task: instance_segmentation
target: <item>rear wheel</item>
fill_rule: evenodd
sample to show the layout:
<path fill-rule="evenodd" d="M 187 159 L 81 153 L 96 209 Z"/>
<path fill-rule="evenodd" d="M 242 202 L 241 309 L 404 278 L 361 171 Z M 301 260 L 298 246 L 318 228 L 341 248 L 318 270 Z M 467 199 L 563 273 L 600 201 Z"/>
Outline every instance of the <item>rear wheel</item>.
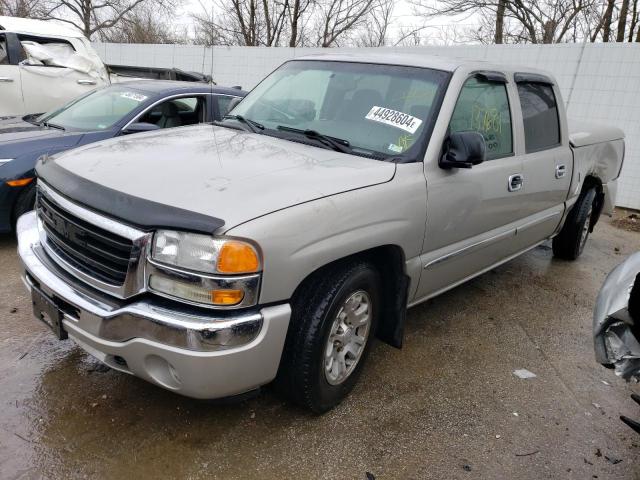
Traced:
<path fill-rule="evenodd" d="M 573 208 L 569 214 L 561 231 L 553 240 L 553 252 L 555 257 L 570 260 L 574 260 L 578 258 L 584 250 L 589 234 L 591 217 L 593 212 L 593 206 L 596 195 L 596 191 L 592 188 L 582 192 Z"/>
<path fill-rule="evenodd" d="M 290 400 L 317 413 L 323 413 L 341 402 L 348 394 L 357 382 L 370 348 L 374 336 L 380 310 L 380 281 L 378 272 L 368 263 L 358 262 L 345 267 L 336 268 L 317 276 L 298 292 L 292 303 L 293 308 L 290 329 L 277 382 L 279 388 Z"/>

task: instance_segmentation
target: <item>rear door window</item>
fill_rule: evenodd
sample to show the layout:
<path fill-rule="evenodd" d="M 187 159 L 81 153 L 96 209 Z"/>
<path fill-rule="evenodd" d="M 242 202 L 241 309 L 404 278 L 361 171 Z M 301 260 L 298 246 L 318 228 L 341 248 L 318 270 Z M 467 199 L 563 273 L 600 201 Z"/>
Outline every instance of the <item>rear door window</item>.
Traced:
<path fill-rule="evenodd" d="M 450 132 L 473 131 L 479 132 L 484 137 L 488 160 L 513 155 L 512 123 L 507 92 L 505 84 L 494 82 L 488 82 L 476 77 L 472 77 L 467 80 L 462 88 L 450 122 Z"/>
<path fill-rule="evenodd" d="M 531 82 L 519 82 L 517 86 L 523 116 L 525 137 L 525 148 L 527 153 L 548 149 L 558 146 L 561 142 L 558 110 L 555 96 L 551 85 Z"/>

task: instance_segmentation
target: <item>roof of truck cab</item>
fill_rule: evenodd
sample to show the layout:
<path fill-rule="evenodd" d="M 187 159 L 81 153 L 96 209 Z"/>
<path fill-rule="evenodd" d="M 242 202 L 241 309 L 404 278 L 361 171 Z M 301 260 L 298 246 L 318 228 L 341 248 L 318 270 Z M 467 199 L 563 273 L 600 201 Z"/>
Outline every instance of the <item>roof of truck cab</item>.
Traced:
<path fill-rule="evenodd" d="M 58 36 L 76 38 L 84 38 L 83 33 L 79 30 L 55 20 L 46 21 L 4 16 L 0 16 L 0 31 L 4 30 L 10 32 L 37 35 L 43 35 Z"/>
<path fill-rule="evenodd" d="M 455 57 L 451 56 L 419 54 L 390 51 L 384 53 L 385 47 L 378 48 L 383 51 L 369 52 L 330 53 L 312 54 L 295 58 L 291 60 L 318 60 L 381 64 L 403 66 L 408 66 L 433 69 L 452 72 L 462 67 L 472 70 L 481 70 L 498 71 L 508 73 L 516 72 L 537 73 L 553 77 L 549 72 L 530 67 L 509 65 Z"/>

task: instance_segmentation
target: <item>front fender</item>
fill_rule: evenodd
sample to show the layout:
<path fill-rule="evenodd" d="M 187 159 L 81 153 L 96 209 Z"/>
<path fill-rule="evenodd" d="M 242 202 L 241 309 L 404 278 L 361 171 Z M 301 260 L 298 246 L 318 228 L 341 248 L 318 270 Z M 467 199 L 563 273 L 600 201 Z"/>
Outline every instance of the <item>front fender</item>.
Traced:
<path fill-rule="evenodd" d="M 402 250 L 405 260 L 405 272 L 411 279 L 412 284 L 416 285 L 420 274 L 419 256 L 421 251 L 424 234 L 426 214 L 426 185 L 421 163 L 399 165 L 395 177 L 389 182 L 337 194 L 277 211 L 227 230 L 225 234 L 253 239 L 258 243 L 264 253 L 264 266 L 260 303 L 272 303 L 290 298 L 300 283 L 309 275 L 325 265 L 360 252 L 385 245 L 396 245 Z"/>

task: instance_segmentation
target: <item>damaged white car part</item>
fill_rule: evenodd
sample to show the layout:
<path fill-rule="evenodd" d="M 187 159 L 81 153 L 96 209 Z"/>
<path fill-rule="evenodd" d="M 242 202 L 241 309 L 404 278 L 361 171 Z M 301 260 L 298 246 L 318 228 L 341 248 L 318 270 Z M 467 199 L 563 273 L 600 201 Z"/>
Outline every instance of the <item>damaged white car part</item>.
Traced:
<path fill-rule="evenodd" d="M 22 41 L 21 44 L 28 58 L 20 64 L 25 65 L 32 65 L 51 66 L 67 68 L 99 78 L 103 77 L 102 73 L 103 67 L 101 63 L 97 63 L 90 58 L 76 52 L 70 44 L 66 43 L 49 43 L 43 44 L 32 41 Z"/>
<path fill-rule="evenodd" d="M 595 352 L 597 361 L 606 367 L 615 369 L 616 374 L 627 380 L 634 379 L 640 379 L 640 335 L 640 253 L 636 253 L 614 269 L 607 277 L 598 295 L 594 315 L 594 334 Z"/>
<path fill-rule="evenodd" d="M 640 307 L 640 253 L 636 253 L 615 268 L 607 277 L 598 295 L 594 315 L 594 347 L 597 361 L 607 368 L 614 368 L 617 375 L 628 381 L 632 379 L 636 381 L 640 380 Z M 625 416 L 620 416 L 621 420 L 636 432 L 640 434 L 640 423 Z M 631 398 L 640 405 L 640 396 L 632 393 Z"/>
<path fill-rule="evenodd" d="M 0 16 L 0 102 L 0 116 L 22 116 L 26 114 L 39 114 L 59 108 L 76 98 L 86 94 L 95 89 L 117 83 L 140 79 L 182 80 L 209 83 L 212 79 L 206 75 L 169 68 L 153 68 L 116 65 L 105 65 L 82 32 L 55 21 L 43 21 L 12 17 Z"/>

